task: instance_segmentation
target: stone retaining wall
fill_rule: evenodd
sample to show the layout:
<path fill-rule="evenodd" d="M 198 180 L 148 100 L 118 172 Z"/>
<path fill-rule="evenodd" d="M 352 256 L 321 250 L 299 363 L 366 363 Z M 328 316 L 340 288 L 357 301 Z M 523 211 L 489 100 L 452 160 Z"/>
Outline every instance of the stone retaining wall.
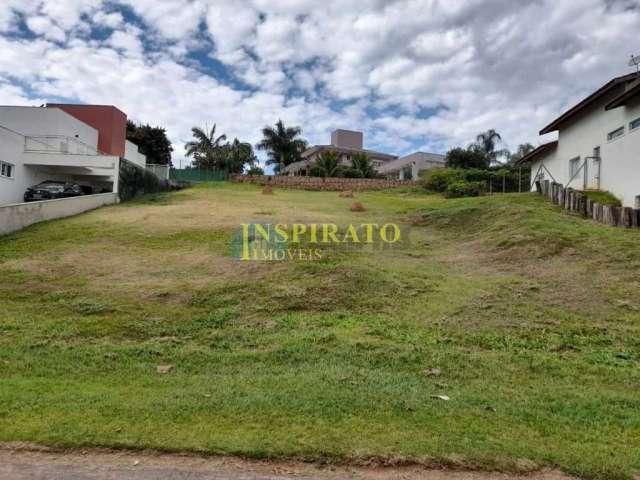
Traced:
<path fill-rule="evenodd" d="M 230 178 L 231 181 L 242 183 L 249 183 L 264 186 L 268 185 L 273 187 L 309 190 L 340 191 L 344 191 L 348 190 L 355 191 L 378 190 L 417 185 L 418 182 L 381 179 L 341 178 L 329 178 L 298 176 L 257 176 L 237 175 Z"/>

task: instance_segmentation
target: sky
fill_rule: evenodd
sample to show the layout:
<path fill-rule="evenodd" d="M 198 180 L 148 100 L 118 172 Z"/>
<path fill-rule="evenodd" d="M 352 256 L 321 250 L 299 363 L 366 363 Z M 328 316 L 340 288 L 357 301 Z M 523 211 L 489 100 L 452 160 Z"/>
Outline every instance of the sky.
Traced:
<path fill-rule="evenodd" d="M 262 127 L 281 119 L 288 125 L 301 126 L 305 138 L 312 144 L 329 144 L 331 130 L 340 128 L 364 131 L 366 148 L 402 155 L 419 150 L 437 153 L 472 142 L 477 134 L 493 127 L 502 135 L 507 148 L 515 150 L 520 142 L 543 143 L 537 132 L 552 119 L 613 77 L 633 71 L 627 64 L 631 54 L 640 54 L 640 0 L 82 0 L 0 0 L 0 105 L 39 105 L 49 102 L 112 104 L 125 111 L 131 120 L 164 127 L 174 145 L 174 165 L 184 164 L 184 143 L 190 139 L 192 126 L 217 126 L 217 131 L 256 144 Z"/>

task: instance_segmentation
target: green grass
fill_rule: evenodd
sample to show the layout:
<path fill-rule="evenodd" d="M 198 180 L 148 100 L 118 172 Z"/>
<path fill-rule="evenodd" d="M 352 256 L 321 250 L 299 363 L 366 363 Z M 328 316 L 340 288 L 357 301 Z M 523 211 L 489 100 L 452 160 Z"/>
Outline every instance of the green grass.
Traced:
<path fill-rule="evenodd" d="M 584 192 L 588 199 L 603 205 L 618 206 L 622 206 L 621 200 L 609 192 L 605 191 L 590 191 L 588 190 Z"/>
<path fill-rule="evenodd" d="M 30 441 L 62 447 L 102 446 L 236 454 L 254 457 L 292 457 L 333 461 L 402 460 L 510 471 L 552 466 L 586 478 L 629 479 L 640 471 L 640 325 L 638 232 L 601 226 L 570 215 L 531 193 L 451 200 L 410 190 L 356 194 L 368 211 L 354 214 L 336 192 L 276 191 L 272 197 L 249 185 L 207 184 L 191 189 L 106 208 L 68 219 L 40 224 L 0 240 L 0 441 Z M 411 227 L 412 248 L 365 254 L 347 254 L 315 262 L 239 262 L 229 257 L 229 241 L 240 223 L 266 217 L 278 222 L 399 222 Z M 170 374 L 157 374 L 157 365 L 174 365 Z M 451 401 L 437 400 L 433 395 L 448 395 Z"/>

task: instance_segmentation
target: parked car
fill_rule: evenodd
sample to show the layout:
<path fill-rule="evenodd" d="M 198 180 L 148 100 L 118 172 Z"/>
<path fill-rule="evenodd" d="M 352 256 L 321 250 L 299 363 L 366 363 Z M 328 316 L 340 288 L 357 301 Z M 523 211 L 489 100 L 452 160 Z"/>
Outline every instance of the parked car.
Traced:
<path fill-rule="evenodd" d="M 58 181 L 45 181 L 27 189 L 24 195 L 24 201 L 26 202 L 53 199 L 72 197 L 84 195 L 82 188 L 78 184 L 74 183 Z"/>

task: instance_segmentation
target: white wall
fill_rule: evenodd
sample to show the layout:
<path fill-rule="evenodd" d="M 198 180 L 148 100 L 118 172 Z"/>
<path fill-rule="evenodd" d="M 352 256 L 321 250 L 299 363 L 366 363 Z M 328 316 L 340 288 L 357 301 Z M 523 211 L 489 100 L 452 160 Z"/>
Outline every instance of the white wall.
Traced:
<path fill-rule="evenodd" d="M 24 145 L 24 137 L 0 127 L 0 160 L 9 163 L 13 165 L 13 178 L 0 177 L 0 204 L 13 203 L 22 201 L 25 190 L 30 186 L 49 179 L 56 180 L 55 176 L 48 178 L 46 173 L 37 171 L 39 170 L 22 164 L 22 157 Z"/>
<path fill-rule="evenodd" d="M 8 205 L 0 206 L 0 235 L 4 235 L 19 230 L 35 223 L 67 217 L 106 205 L 117 203 L 118 198 L 116 193 L 106 193 L 108 194 L 89 195 L 85 196 Z"/>
<path fill-rule="evenodd" d="M 98 131 L 90 126 L 61 110 L 57 108 L 0 106 L 0 125 L 26 136 L 59 135 L 74 138 L 97 149 L 98 143 Z"/>
<path fill-rule="evenodd" d="M 600 189 L 609 191 L 621 199 L 625 206 L 635 206 L 635 197 L 640 194 L 640 128 L 629 132 L 629 123 L 640 117 L 640 102 L 607 111 L 603 110 L 605 106 L 615 95 L 610 95 L 582 113 L 559 131 L 558 146 L 556 150 L 532 165 L 532 177 L 535 175 L 542 162 L 558 183 L 581 190 L 585 184 L 582 170 L 568 186 L 570 160 L 579 156 L 581 164 L 588 157 L 593 156 L 594 148 L 600 146 Z M 587 160 L 588 189 L 596 186 L 594 176 L 596 165 L 593 160 Z M 625 135 L 611 141 L 607 140 L 607 134 L 621 126 L 625 127 Z M 552 179 L 545 173 L 545 179 Z"/>
<path fill-rule="evenodd" d="M 146 163 L 146 156 L 139 152 L 137 145 L 130 141 L 126 139 L 125 146 L 125 159 L 145 169 Z"/>
<path fill-rule="evenodd" d="M 442 155 L 423 152 L 415 152 L 411 154 L 389 162 L 380 168 L 380 172 L 389 176 L 403 180 L 418 180 L 420 171 L 445 166 L 445 157 Z"/>

